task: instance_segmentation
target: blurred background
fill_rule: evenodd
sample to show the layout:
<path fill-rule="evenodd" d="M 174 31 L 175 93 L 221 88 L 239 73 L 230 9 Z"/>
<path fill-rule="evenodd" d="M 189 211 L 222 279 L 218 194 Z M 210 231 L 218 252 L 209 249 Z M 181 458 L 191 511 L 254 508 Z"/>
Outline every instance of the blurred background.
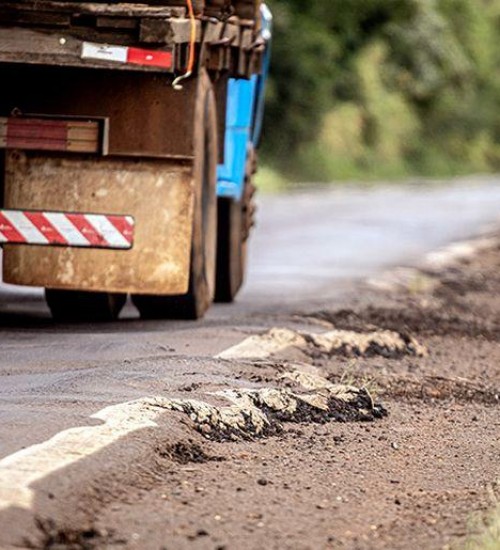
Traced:
<path fill-rule="evenodd" d="M 500 165 L 500 0 L 268 0 L 275 17 L 272 75 L 268 90 L 268 103 L 259 182 L 264 188 L 280 188 L 298 182 L 319 182 L 349 180 L 404 179 L 411 176 L 439 177 L 498 171 Z"/>

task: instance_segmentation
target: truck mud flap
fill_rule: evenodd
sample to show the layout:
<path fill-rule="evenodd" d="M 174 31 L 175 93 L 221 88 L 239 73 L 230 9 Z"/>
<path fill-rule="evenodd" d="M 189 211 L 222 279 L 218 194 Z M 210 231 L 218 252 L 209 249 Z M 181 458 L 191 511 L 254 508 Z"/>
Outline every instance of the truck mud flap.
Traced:
<path fill-rule="evenodd" d="M 184 294 L 188 288 L 194 201 L 193 165 L 189 162 L 179 161 L 94 158 L 71 156 L 49 156 L 39 153 L 6 151 L 4 210 L 27 212 L 89 212 L 102 218 L 115 215 L 114 221 L 133 218 L 133 246 L 125 250 L 105 247 L 45 246 L 29 244 L 3 244 L 3 278 L 6 283 L 52 288 L 142 294 Z"/>

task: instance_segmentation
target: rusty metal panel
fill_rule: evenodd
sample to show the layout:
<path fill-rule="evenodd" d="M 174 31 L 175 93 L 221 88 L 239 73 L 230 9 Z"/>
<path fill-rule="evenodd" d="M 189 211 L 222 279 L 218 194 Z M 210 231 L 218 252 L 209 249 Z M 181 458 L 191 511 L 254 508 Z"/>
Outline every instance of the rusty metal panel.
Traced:
<path fill-rule="evenodd" d="M 182 91 L 173 90 L 168 76 L 114 71 L 16 65 L 0 66 L 1 82 L 9 82 L 0 95 L 0 116 L 8 116 L 15 108 L 24 113 L 95 118 L 109 118 L 109 155 L 183 159 L 192 159 L 194 155 L 193 135 L 196 89 L 196 79 L 187 80 Z"/>
<path fill-rule="evenodd" d="M 39 247 L 27 245 L 6 245 L 4 251 L 4 281 L 11 284 L 67 289 L 154 294 L 179 294 L 187 292 L 191 243 L 194 187 L 191 164 L 183 162 L 116 160 L 104 159 L 52 158 L 41 155 L 11 151 L 7 153 L 5 207 L 15 209 L 65 211 L 88 211 L 105 214 L 130 215 L 135 219 L 135 242 L 132 250 L 116 250 Z"/>

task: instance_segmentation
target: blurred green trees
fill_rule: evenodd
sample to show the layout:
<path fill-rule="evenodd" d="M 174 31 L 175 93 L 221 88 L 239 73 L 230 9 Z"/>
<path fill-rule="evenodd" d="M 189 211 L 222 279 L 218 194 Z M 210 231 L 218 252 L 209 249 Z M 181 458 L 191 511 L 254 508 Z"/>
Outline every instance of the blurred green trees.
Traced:
<path fill-rule="evenodd" d="M 459 172 L 500 169 L 500 0 L 269 0 L 275 16 L 275 34 L 272 77 L 269 88 L 265 146 L 265 155 L 275 164 L 293 173 L 296 178 L 330 179 L 371 175 L 375 177 L 400 176 L 405 174 L 446 175 Z"/>

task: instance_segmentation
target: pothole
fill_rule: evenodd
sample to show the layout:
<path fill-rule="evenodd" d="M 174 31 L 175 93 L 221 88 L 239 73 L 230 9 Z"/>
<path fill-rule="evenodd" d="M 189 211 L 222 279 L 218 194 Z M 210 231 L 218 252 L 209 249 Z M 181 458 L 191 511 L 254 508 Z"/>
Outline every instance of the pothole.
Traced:
<path fill-rule="evenodd" d="M 279 434 L 283 431 L 283 423 L 324 423 L 332 421 L 346 422 L 372 421 L 382 418 L 388 414 L 383 406 L 375 402 L 367 390 L 339 384 L 333 384 L 323 377 L 302 372 L 293 372 L 282 375 L 291 382 L 301 387 L 301 391 L 273 388 L 224 390 L 211 395 L 221 398 L 230 404 L 220 406 L 197 400 L 164 399 L 160 398 L 150 399 L 149 405 L 183 413 L 188 416 L 194 424 L 196 430 L 208 439 L 218 441 L 247 440 Z"/>
<path fill-rule="evenodd" d="M 386 358 L 398 358 L 408 355 L 420 357 L 427 355 L 427 349 L 411 336 L 394 331 L 384 330 L 374 330 L 367 332 L 358 332 L 351 330 L 336 330 L 320 333 L 312 333 L 300 332 L 285 328 L 274 328 L 263 334 L 251 336 L 235 346 L 221 353 L 218 357 L 224 359 L 280 360 L 303 361 L 339 355 L 349 357 L 369 357 L 380 356 Z"/>
<path fill-rule="evenodd" d="M 272 424 L 264 413 L 255 407 L 246 408 L 238 405 L 224 406 L 216 406 L 202 401 L 194 400 L 156 400 L 152 405 L 183 413 L 190 417 L 196 430 L 208 439 L 219 441 L 228 441 L 242 439 L 253 439 L 257 437 L 263 437 L 277 434 L 279 427 Z"/>

